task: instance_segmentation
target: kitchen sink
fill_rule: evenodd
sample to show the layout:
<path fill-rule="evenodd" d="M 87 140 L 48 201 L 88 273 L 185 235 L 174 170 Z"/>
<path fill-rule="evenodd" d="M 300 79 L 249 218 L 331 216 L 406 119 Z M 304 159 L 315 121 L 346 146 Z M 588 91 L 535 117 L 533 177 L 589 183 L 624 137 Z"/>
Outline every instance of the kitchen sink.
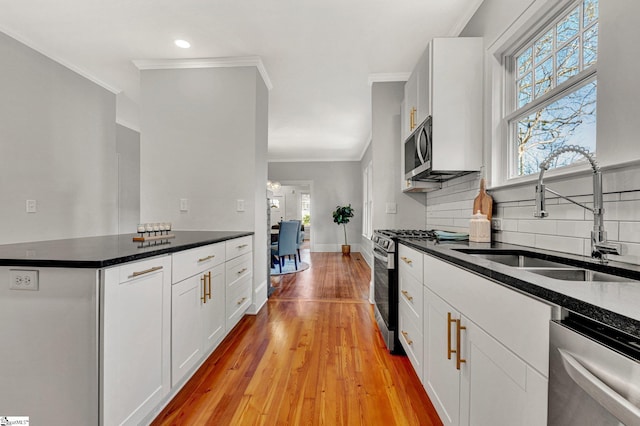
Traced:
<path fill-rule="evenodd" d="M 561 263 L 525 255 L 511 254 L 499 254 L 477 253 L 468 253 L 473 256 L 480 257 L 495 262 L 510 266 L 522 268 L 531 267 L 550 267 L 565 266 Z"/>
<path fill-rule="evenodd" d="M 582 268 L 519 268 L 536 274 L 555 279 L 569 281 L 602 282 L 636 282 L 636 280 L 624 277 L 600 272 Z"/>
<path fill-rule="evenodd" d="M 566 259 L 554 256 L 552 260 L 542 258 L 538 253 L 518 250 L 478 249 L 472 248 L 462 248 L 453 250 L 477 257 L 554 279 L 565 281 L 600 282 L 631 282 L 640 283 L 640 280 L 629 278 L 624 276 L 624 271 L 620 275 L 598 271 L 591 268 L 589 263 L 578 260 Z"/>

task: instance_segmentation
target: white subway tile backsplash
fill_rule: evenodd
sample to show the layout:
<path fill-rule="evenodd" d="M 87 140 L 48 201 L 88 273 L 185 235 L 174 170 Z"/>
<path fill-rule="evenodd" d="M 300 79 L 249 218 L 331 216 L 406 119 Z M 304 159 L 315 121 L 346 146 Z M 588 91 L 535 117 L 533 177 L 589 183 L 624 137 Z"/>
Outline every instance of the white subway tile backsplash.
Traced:
<path fill-rule="evenodd" d="M 535 234 L 527 234 L 515 232 L 504 232 L 496 234 L 496 240 L 506 243 L 511 244 L 521 245 L 525 246 L 534 247 L 535 243 Z"/>
<path fill-rule="evenodd" d="M 493 217 L 502 218 L 502 231 L 492 233 L 494 240 L 506 243 L 590 256 L 590 234 L 593 227 L 593 214 L 583 208 L 551 194 L 547 194 L 547 209 L 549 216 L 543 219 L 533 217 L 535 193 L 532 186 L 490 189 L 489 193 L 494 197 Z M 604 199 L 605 219 L 604 225 L 609 240 L 622 242 L 625 256 L 610 256 L 612 260 L 640 264 L 640 189 L 640 174 L 630 169 L 622 172 L 607 172 L 604 177 L 605 189 Z M 426 218 L 428 227 L 461 231 L 468 231 L 473 202 L 478 193 L 479 179 L 476 175 L 446 182 L 442 190 L 427 194 Z M 594 207 L 590 175 L 574 179 L 560 180 L 550 180 L 550 187 L 590 207 Z M 638 180 L 638 185 L 632 184 Z"/>
<path fill-rule="evenodd" d="M 618 241 L 631 242 L 636 243 L 640 243 L 640 222 L 619 222 L 619 232 Z"/>
<path fill-rule="evenodd" d="M 557 205 L 547 205 L 547 211 L 549 215 L 548 217 L 558 220 L 585 220 L 585 212 L 588 211 L 579 206 L 572 204 L 559 204 Z"/>
<path fill-rule="evenodd" d="M 557 221 L 548 219 L 534 219 L 528 220 L 518 220 L 517 231 L 520 232 L 528 233 L 545 234 L 550 234 L 552 235 L 557 233 Z"/>
<path fill-rule="evenodd" d="M 632 191 L 628 192 L 625 192 L 620 194 L 620 200 L 622 201 L 635 200 L 640 200 L 640 191 Z"/>
<path fill-rule="evenodd" d="M 574 238 L 561 236 L 536 234 L 535 237 L 534 247 L 543 249 L 576 254 L 583 254 L 584 250 L 584 244 L 585 240 L 581 238 Z"/>

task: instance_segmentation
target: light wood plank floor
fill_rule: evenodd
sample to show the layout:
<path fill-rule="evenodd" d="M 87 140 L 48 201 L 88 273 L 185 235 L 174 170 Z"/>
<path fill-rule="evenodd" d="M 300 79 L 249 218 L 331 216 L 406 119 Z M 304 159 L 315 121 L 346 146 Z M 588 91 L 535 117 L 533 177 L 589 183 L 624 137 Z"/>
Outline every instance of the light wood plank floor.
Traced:
<path fill-rule="evenodd" d="M 154 425 L 442 425 L 406 356 L 390 356 L 378 331 L 368 299 L 369 293 L 370 269 L 359 253 L 344 257 L 339 253 L 310 253 L 304 249 L 303 260 L 311 264 L 310 269 L 301 273 L 272 278 L 272 283 L 277 289 L 262 310 L 256 316 L 245 316 L 176 397 L 154 421 Z"/>

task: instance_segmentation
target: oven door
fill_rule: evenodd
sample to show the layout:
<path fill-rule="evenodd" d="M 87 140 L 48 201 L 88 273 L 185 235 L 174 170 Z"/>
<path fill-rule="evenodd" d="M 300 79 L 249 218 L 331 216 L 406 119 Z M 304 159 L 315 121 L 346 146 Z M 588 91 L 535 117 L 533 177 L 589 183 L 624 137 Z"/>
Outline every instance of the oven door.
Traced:
<path fill-rule="evenodd" d="M 402 354 L 403 350 L 396 335 L 398 316 L 397 276 L 395 266 L 395 257 L 394 253 L 388 253 L 378 248 L 374 248 L 374 287 L 375 309 L 375 317 L 382 336 L 388 349 L 394 354 Z"/>

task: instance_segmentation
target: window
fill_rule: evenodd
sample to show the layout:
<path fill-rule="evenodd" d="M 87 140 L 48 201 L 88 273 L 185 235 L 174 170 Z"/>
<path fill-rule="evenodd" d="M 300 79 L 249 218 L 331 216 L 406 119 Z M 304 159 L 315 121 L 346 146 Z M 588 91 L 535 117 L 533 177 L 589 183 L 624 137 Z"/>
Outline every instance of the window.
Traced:
<path fill-rule="evenodd" d="M 509 177 L 513 178 L 538 173 L 540 163 L 553 151 L 565 145 L 580 145 L 595 154 L 596 144 L 596 98 L 597 88 L 596 71 L 598 36 L 598 0 L 581 0 L 573 3 L 548 25 L 538 32 L 507 61 L 512 71 L 512 94 L 508 103 L 511 113 L 507 115 L 508 139 Z M 567 153 L 557 158 L 550 168 L 566 166 L 584 159 L 579 154 Z"/>

